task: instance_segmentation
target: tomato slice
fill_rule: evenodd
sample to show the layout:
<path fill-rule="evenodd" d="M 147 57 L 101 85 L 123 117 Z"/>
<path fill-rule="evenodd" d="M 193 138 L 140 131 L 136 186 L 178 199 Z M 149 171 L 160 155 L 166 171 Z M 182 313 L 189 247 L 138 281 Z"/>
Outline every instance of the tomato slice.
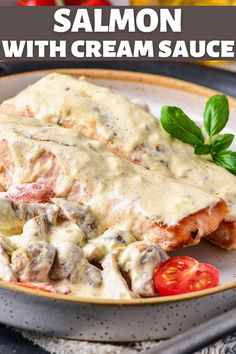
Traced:
<path fill-rule="evenodd" d="M 70 290 L 67 286 L 55 286 L 51 284 L 47 283 L 41 283 L 17 282 L 12 282 L 12 284 L 17 285 L 22 287 L 39 291 L 43 291 L 45 292 L 62 294 L 66 295 L 67 294 L 71 291 Z"/>
<path fill-rule="evenodd" d="M 47 187 L 43 185 L 36 183 L 29 183 L 27 184 L 20 184 L 11 186 L 8 190 L 6 194 L 7 198 L 11 199 L 9 200 L 17 201 L 25 203 L 36 202 L 41 203 L 45 203 L 49 201 L 54 195 L 54 193 Z"/>
<path fill-rule="evenodd" d="M 154 282 L 156 287 L 158 291 L 161 296 L 166 296 L 175 295 L 192 292 L 214 287 L 219 284 L 219 273 L 217 269 L 213 266 L 209 264 L 205 263 L 200 263 L 196 260 L 190 257 L 184 256 L 178 256 L 167 260 L 161 264 L 159 268 L 156 269 L 154 273 Z"/>
<path fill-rule="evenodd" d="M 55 287 L 53 285 L 46 283 L 27 283 L 17 282 L 13 282 L 14 285 L 16 285 L 30 289 L 38 290 L 48 292 L 55 292 Z"/>

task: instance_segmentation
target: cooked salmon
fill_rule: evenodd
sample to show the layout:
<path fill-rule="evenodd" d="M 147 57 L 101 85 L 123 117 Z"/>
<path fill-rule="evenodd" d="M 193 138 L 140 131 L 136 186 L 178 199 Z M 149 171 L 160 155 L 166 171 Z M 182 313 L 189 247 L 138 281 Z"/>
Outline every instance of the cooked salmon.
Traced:
<path fill-rule="evenodd" d="M 208 236 L 208 239 L 213 243 L 219 246 L 224 249 L 231 250 L 236 249 L 236 220 L 235 222 L 231 221 L 225 221 L 225 220 L 219 225 L 218 229 Z"/>
<path fill-rule="evenodd" d="M 155 241 L 165 250 L 170 250 L 198 243 L 202 237 L 216 230 L 228 211 L 227 204 L 221 199 L 205 192 L 200 189 L 148 170 L 119 157 L 109 151 L 99 142 L 92 140 L 73 130 L 53 125 L 47 126 L 34 119 L 29 120 L 2 115 L 0 119 L 0 145 L 1 149 L 0 164 L 0 183 L 4 191 L 11 190 L 6 194 L 14 197 L 14 191 L 24 191 L 24 198 L 27 188 L 23 188 L 22 184 L 36 183 L 44 186 L 45 188 L 34 187 L 34 195 L 45 190 L 52 196 L 66 198 L 73 201 L 79 202 L 90 208 L 98 220 L 103 231 L 117 224 L 124 225 L 138 241 L 143 239 Z"/>
<path fill-rule="evenodd" d="M 218 231 L 214 232 L 209 239 L 223 248 L 236 248 L 236 178 L 226 170 L 205 159 L 195 155 L 192 147 L 170 137 L 162 128 L 158 120 L 142 108 L 108 89 L 94 85 L 83 80 L 60 74 L 51 74 L 24 90 L 15 97 L 4 102 L 0 107 L 0 111 L 9 114 L 28 117 L 34 117 L 46 123 L 54 124 L 76 129 L 91 139 L 99 140 L 109 149 L 117 155 L 165 176 L 172 177 L 184 183 L 199 187 L 207 192 L 223 199 L 227 202 L 230 210 Z M 225 237 L 229 240 L 226 246 Z"/>

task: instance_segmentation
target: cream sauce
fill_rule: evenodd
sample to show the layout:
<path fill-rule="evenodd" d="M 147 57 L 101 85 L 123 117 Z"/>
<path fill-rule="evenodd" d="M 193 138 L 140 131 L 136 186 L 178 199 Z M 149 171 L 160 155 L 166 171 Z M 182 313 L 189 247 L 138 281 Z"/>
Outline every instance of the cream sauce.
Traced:
<path fill-rule="evenodd" d="M 107 299 L 111 298 L 111 297 L 105 285 L 103 283 L 100 287 L 96 288 L 82 283 L 72 284 L 69 280 L 65 279 L 65 280 L 54 282 L 50 280 L 49 283 L 58 286 L 64 285 L 62 286 L 66 286 L 72 291 L 68 294 L 78 297 L 85 297 L 94 298 L 92 297 Z"/>
<path fill-rule="evenodd" d="M 12 204 L 9 200 L 5 199 L 0 199 L 0 233 L 4 235 L 12 235 L 12 234 L 21 232 L 24 223 L 19 218 L 17 215 L 16 211 L 13 209 Z"/>
<path fill-rule="evenodd" d="M 104 259 L 102 263 L 103 271 L 103 281 L 106 288 L 111 298 L 116 299 L 131 299 L 139 296 L 138 295 L 138 294 L 133 293 L 128 287 L 128 286 L 123 276 L 122 276 L 118 266 L 117 258 L 119 254 L 120 253 L 114 252 L 113 253 L 109 253 Z"/>
<path fill-rule="evenodd" d="M 136 240 L 130 233 L 121 229 L 123 228 L 119 225 L 113 227 L 108 229 L 100 236 L 89 241 L 83 248 L 86 257 L 91 261 L 99 261 L 104 258 L 105 255 L 113 251 L 118 248 L 123 247 L 135 242 Z"/>
<path fill-rule="evenodd" d="M 155 268 L 161 266 L 159 265 L 169 257 L 161 250 L 159 246 L 147 241 L 141 241 L 139 242 L 133 243 L 125 248 L 122 252 L 120 252 L 118 263 L 124 271 L 128 272 L 131 279 L 132 287 L 135 293 L 139 294 L 140 296 L 147 297 L 156 295 L 156 290 L 154 286 L 153 277 L 154 272 Z"/>
<path fill-rule="evenodd" d="M 124 154 L 133 159 L 140 158 L 141 164 L 164 175 L 174 177 L 185 183 L 200 187 L 207 192 L 226 200 L 231 210 L 226 219 L 231 220 L 236 220 L 236 178 L 230 173 L 206 159 L 195 155 L 192 147 L 170 137 L 162 128 L 157 119 L 139 106 L 105 88 L 94 85 L 83 80 L 79 80 L 65 75 L 51 74 L 20 93 L 12 99 L 8 100 L 6 104 L 13 105 L 20 111 L 25 111 L 27 107 L 38 119 L 48 122 L 59 124 L 65 121 L 70 125 L 75 123 L 86 134 L 92 137 L 106 142 L 114 150 L 122 150 Z M 182 201 L 179 205 L 183 206 Z"/>
<path fill-rule="evenodd" d="M 186 216 L 206 207 L 215 205 L 219 199 L 195 187 L 183 184 L 159 174 L 147 170 L 142 167 L 121 159 L 104 148 L 101 143 L 89 140 L 84 136 L 73 131 L 56 126 L 44 126 L 38 121 L 5 116 L 1 115 L 0 120 L 0 139 L 7 139 L 11 153 L 13 157 L 15 166 L 11 183 L 14 184 L 31 182 L 34 178 L 40 174 L 40 170 L 35 172 L 34 165 L 39 156 L 45 151 L 50 152 L 56 156 L 57 164 L 60 168 L 60 174 L 55 185 L 55 193 L 62 197 L 68 195 L 75 181 L 79 181 L 80 190 L 75 198 L 91 207 L 104 229 L 125 221 L 129 230 L 134 225 L 138 218 L 147 218 L 155 222 L 162 222 L 168 225 L 175 225 Z"/>
<path fill-rule="evenodd" d="M 53 244 L 59 241 L 68 241 L 80 247 L 84 245 L 85 240 L 85 236 L 83 232 L 79 226 L 77 224 L 70 221 L 67 221 L 55 226 L 50 227 L 49 237 L 49 241 L 52 245 Z"/>

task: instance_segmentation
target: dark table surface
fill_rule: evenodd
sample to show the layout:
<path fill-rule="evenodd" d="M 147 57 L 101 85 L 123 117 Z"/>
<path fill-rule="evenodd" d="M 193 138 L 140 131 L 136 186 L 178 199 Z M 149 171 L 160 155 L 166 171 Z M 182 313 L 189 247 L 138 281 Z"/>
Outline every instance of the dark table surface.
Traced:
<path fill-rule="evenodd" d="M 236 74 L 224 70 L 220 70 L 210 67 L 205 67 L 195 64 L 160 62 L 132 62 L 128 63 L 122 62 L 105 62 L 101 63 L 97 62 L 53 62 L 25 63 L 16 62 L 11 64 L 5 63 L 0 63 L 0 77 L 14 73 L 36 70 L 55 68 L 76 67 L 97 68 L 101 68 L 136 71 L 157 74 L 174 77 L 180 79 L 197 83 L 217 90 L 229 95 L 236 97 Z M 0 324 L 0 354 L 46 354 L 47 352 L 41 348 L 33 344 L 18 333 L 12 329 Z"/>
<path fill-rule="evenodd" d="M 8 328 L 2 324 L 0 324 L 0 354 L 44 354 L 48 353 L 43 349 L 35 345 L 34 345 L 28 340 L 24 338 L 20 334 L 13 330 L 9 328 Z"/>

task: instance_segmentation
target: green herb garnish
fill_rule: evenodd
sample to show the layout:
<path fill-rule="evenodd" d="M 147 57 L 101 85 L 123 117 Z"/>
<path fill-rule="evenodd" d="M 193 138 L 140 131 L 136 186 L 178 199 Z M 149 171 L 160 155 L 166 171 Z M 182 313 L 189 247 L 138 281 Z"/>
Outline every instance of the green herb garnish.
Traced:
<path fill-rule="evenodd" d="M 185 143 L 187 143 L 193 146 L 195 154 L 200 155 L 206 155 L 210 154 L 214 162 L 218 165 L 226 169 L 236 175 L 236 152 L 227 150 L 233 142 L 234 136 L 233 134 L 219 134 L 226 125 L 229 117 L 229 106 L 227 97 L 223 95 L 214 95 L 206 103 L 204 114 L 204 126 L 208 136 L 207 142 L 205 139 L 201 129 L 197 126 L 195 122 L 188 117 L 179 107 L 166 106 L 162 107 L 161 114 L 161 123 L 163 127 L 169 134 Z"/>

